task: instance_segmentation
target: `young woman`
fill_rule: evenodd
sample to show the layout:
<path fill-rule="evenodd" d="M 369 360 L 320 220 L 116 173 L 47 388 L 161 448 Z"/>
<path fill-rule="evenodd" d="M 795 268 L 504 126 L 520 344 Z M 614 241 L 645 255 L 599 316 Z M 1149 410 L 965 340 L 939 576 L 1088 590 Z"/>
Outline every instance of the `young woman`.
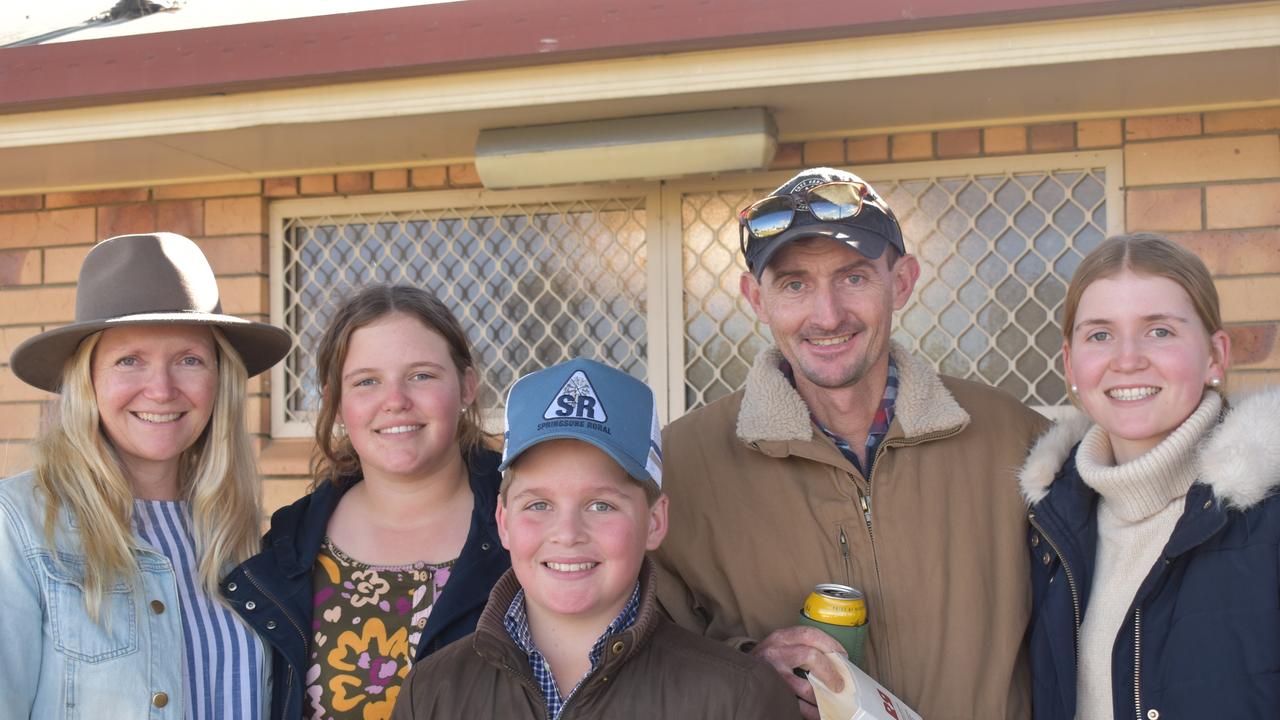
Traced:
<path fill-rule="evenodd" d="M 499 540 L 494 518 L 499 483 L 498 454 L 481 446 L 482 426 L 477 402 L 478 374 L 464 332 L 450 311 L 431 294 L 413 287 L 380 285 L 361 291 L 338 308 L 317 349 L 317 373 L 323 392 L 315 436 L 319 452 L 313 493 L 274 514 L 262 552 L 232 572 L 224 581 L 224 594 L 243 617 L 269 639 L 274 651 L 272 718 L 388 718 L 412 662 L 473 631 L 491 588 L 511 563 Z"/>
<path fill-rule="evenodd" d="M 34 470 L 0 481 L 0 706 L 5 717 L 38 718 L 105 717 L 121 720 L 174 716 L 198 720 L 265 717 L 269 664 L 262 641 L 217 599 L 220 574 L 259 549 L 259 484 L 242 416 L 246 378 L 270 367 L 288 352 L 290 337 L 280 328 L 222 315 L 214 275 L 197 246 L 185 237 L 162 233 L 114 237 L 99 244 L 85 258 L 78 281 L 75 323 L 34 336 L 13 350 L 12 371 L 29 385 L 60 394 L 34 445 Z"/>
<path fill-rule="evenodd" d="M 1158 236 L 1134 235 L 1107 240 L 1084 259 L 1068 289 L 1063 319 L 1065 367 L 1073 398 L 1088 417 L 1061 423 L 1038 441 L 1021 473 L 1022 490 L 1030 503 L 1033 604 L 1031 643 L 1034 715 L 1038 718 L 1133 718 L 1155 720 L 1274 717 L 1280 705 L 1280 501 L 1280 389 L 1268 389 L 1228 406 L 1220 393 L 1229 364 L 1230 342 L 1220 319 L 1218 297 L 1207 269 L 1194 254 Z"/>

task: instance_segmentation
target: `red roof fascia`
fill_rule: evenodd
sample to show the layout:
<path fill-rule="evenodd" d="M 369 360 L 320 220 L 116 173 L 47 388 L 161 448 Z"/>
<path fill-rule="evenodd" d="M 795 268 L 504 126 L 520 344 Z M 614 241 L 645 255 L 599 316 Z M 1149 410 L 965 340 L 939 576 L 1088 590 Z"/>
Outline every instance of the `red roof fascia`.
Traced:
<path fill-rule="evenodd" d="M 849 36 L 1068 15 L 1085 15 L 1207 3 L 1169 0 L 815 0 L 794 3 L 773 0 L 468 0 L 460 2 L 0 49 L 0 111 L 10 112 L 179 97 L 605 58 Z"/>

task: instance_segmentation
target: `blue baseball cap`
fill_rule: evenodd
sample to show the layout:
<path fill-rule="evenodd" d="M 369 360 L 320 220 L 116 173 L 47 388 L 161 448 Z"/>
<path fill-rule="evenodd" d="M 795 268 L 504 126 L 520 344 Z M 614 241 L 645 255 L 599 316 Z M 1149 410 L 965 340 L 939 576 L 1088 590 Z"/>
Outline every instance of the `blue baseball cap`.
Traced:
<path fill-rule="evenodd" d="M 651 482 L 661 491 L 661 436 L 654 395 L 648 385 L 626 373 L 593 360 L 578 358 L 523 376 L 512 385 L 506 401 L 506 429 L 503 455 L 499 470 L 506 470 L 518 456 L 538 443 L 554 439 L 576 439 L 592 444 L 607 454 L 638 482 Z"/>

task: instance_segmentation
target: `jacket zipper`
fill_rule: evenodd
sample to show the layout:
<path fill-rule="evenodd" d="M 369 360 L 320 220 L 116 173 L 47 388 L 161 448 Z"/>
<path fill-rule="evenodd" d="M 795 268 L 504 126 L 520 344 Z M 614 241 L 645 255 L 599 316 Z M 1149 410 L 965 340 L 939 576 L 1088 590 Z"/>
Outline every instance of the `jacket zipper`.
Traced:
<path fill-rule="evenodd" d="M 1142 716 L 1140 694 L 1140 657 L 1141 639 L 1140 635 L 1141 623 L 1141 609 L 1139 606 L 1134 613 L 1134 699 L 1136 716 L 1137 720 L 1143 720 Z"/>
<path fill-rule="evenodd" d="M 838 538 L 844 563 L 845 573 L 845 585 L 852 587 L 851 553 L 846 533 L 843 526 L 838 526 Z"/>
<path fill-rule="evenodd" d="M 298 633 L 303 643 L 303 656 L 305 657 L 307 653 L 308 642 L 305 634 L 292 616 L 274 596 L 270 593 L 255 579 L 247 567 L 244 571 L 245 576 L 257 590 L 279 608 L 281 612 Z M 289 699 L 282 705 L 283 709 L 287 710 L 292 698 L 292 687 L 294 680 L 294 668 L 289 664 L 286 680 L 286 692 L 285 697 Z"/>
<path fill-rule="evenodd" d="M 1030 523 L 1046 541 L 1054 551 L 1063 567 L 1071 594 L 1074 614 L 1074 634 L 1075 664 L 1077 672 L 1079 667 L 1079 656 L 1081 617 L 1079 594 L 1074 575 L 1064 555 L 1056 543 L 1049 534 L 1045 532 L 1037 520 L 1034 512 L 1029 512 L 1028 517 Z"/>

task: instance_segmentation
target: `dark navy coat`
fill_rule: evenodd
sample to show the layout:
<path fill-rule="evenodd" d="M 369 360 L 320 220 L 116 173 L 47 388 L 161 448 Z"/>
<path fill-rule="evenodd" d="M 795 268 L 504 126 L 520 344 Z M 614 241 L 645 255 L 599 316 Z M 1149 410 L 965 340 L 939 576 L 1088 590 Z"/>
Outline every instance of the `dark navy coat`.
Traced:
<path fill-rule="evenodd" d="M 312 569 L 325 536 L 328 522 L 341 496 L 354 482 L 338 486 L 325 482 L 308 495 L 274 513 L 260 552 L 230 572 L 222 581 L 222 593 L 237 613 L 269 643 L 273 651 L 271 720 L 292 720 L 301 717 L 309 648 L 312 640 Z M 500 482 L 498 453 L 480 449 L 467 458 L 470 486 L 475 499 L 468 536 L 444 590 L 433 607 L 416 649 L 415 662 L 473 631 L 494 584 L 510 566 L 509 555 L 500 543 L 494 518 Z"/>
<path fill-rule="evenodd" d="M 1273 494 L 1280 489 L 1280 392 L 1280 388 L 1248 398 L 1231 411 L 1203 444 L 1198 456 L 1199 480 L 1189 490 L 1183 512 L 1157 562 L 1142 581 L 1115 642 L 1111 658 L 1114 717 L 1150 720 L 1280 718 L 1280 497 Z M 1038 720 L 1072 720 L 1076 712 L 1076 680 L 1079 625 L 1088 612 L 1097 538 L 1096 515 L 1097 494 L 1083 482 L 1074 464 L 1079 441 L 1088 425 L 1064 423 L 1051 430 L 1034 448 L 1020 476 L 1024 493 L 1030 501 L 1033 610 L 1029 636 L 1034 717 Z"/>

